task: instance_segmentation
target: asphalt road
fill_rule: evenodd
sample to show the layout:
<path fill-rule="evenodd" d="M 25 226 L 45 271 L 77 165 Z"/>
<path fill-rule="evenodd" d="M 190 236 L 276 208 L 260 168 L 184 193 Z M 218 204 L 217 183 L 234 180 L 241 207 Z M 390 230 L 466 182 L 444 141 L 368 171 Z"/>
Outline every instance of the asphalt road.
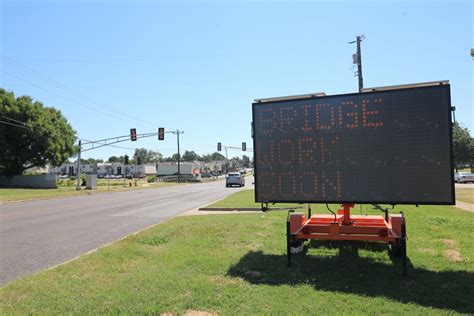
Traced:
<path fill-rule="evenodd" d="M 130 191 L 60 198 L 47 200 L 23 202 L 0 205 L 0 286 L 15 279 L 58 264 L 154 224 L 156 224 L 186 211 L 200 207 L 242 189 L 239 188 L 226 188 L 223 181 L 216 182 Z M 252 186 L 253 177 L 246 177 L 246 188 Z"/>

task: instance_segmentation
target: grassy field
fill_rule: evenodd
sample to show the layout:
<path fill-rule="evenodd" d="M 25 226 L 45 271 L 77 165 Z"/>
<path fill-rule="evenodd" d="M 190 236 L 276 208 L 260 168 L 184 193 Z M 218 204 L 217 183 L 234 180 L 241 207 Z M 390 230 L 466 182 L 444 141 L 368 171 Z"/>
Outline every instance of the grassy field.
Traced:
<path fill-rule="evenodd" d="M 241 314 L 410 314 L 439 314 L 474 313 L 474 242 L 474 213 L 458 210 L 452 207 L 424 206 L 419 208 L 403 206 L 407 219 L 409 268 L 409 277 L 403 278 L 400 274 L 399 261 L 391 259 L 384 244 L 351 244 L 347 246 L 324 243 L 313 243 L 306 254 L 295 255 L 292 269 L 286 267 L 285 228 L 286 212 L 279 212 L 179 217 L 61 266 L 11 283 L 0 289 L 0 314 L 158 314 L 165 313 L 182 314 L 188 311 L 205 311 L 216 314 L 232 315 Z M 234 207 L 252 204 L 252 191 L 240 191 L 220 205 L 232 201 Z M 377 208 L 366 206 L 367 213 L 381 214 Z M 314 211 L 320 211 L 321 207 L 315 205 Z"/>
<path fill-rule="evenodd" d="M 95 194 L 103 192 L 120 191 L 162 187 L 166 186 L 177 185 L 177 183 L 166 183 L 164 182 L 147 184 L 146 182 L 142 181 L 136 186 L 128 187 L 123 187 L 123 181 L 121 179 L 121 185 L 110 185 L 110 189 L 106 184 L 97 187 L 97 189 L 91 190 L 85 190 L 84 186 L 81 191 L 76 191 L 75 186 L 61 186 L 56 189 L 26 189 L 4 188 L 0 188 L 0 202 L 6 202 L 27 200 L 44 199 L 57 197 L 90 194 Z M 133 180 L 128 180 L 127 184 L 131 181 L 133 186 Z M 120 180 L 113 180 L 116 181 L 120 181 Z"/>
<path fill-rule="evenodd" d="M 456 188 L 456 200 L 474 204 L 474 188 Z"/>

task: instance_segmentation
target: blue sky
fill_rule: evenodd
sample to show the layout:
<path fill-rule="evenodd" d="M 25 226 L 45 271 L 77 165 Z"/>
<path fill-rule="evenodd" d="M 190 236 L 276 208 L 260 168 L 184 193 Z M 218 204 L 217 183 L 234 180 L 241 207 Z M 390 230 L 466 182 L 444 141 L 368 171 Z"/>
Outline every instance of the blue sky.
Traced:
<path fill-rule="evenodd" d="M 364 84 L 368 87 L 450 79 L 453 105 L 457 107 L 456 118 L 474 133 L 473 90 L 473 61 L 469 53 L 473 43 L 473 7 L 471 1 L 408 1 L 404 2 L 306 1 L 235 1 L 223 2 L 201 1 L 11 1 L 1 0 L 0 85 L 18 95 L 27 94 L 49 106 L 60 109 L 82 139 L 98 139 L 128 134 L 130 128 L 135 127 L 139 133 L 154 132 L 161 126 L 183 130 L 180 147 L 203 154 L 215 151 L 217 142 L 238 147 L 244 140 L 250 145 L 251 104 L 253 99 L 323 91 L 329 94 L 348 93 L 357 91 L 357 78 L 353 76 L 352 55 L 356 46 L 347 44 L 359 33 L 366 37 L 362 44 Z M 167 133 L 165 141 L 152 138 L 119 144 L 125 148 L 106 148 L 87 152 L 85 156 L 105 159 L 112 155 L 132 154 L 135 146 L 161 151 L 166 156 L 176 152 L 176 138 Z M 232 156 L 242 153 L 231 151 Z"/>

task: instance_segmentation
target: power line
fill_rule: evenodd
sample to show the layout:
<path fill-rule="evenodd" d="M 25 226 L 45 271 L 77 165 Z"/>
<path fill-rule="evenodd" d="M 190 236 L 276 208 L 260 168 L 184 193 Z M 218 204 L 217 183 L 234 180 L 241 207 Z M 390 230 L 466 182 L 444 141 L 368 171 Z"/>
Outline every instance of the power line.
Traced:
<path fill-rule="evenodd" d="M 2 72 L 24 82 L 25 82 L 35 87 L 64 99 L 81 106 L 104 115 L 108 117 L 112 117 L 117 119 L 121 121 L 126 120 L 134 124 L 141 124 L 141 123 L 134 120 L 126 117 L 122 117 L 115 115 L 115 114 L 103 111 L 82 103 L 69 98 L 43 87 L 36 84 L 30 81 L 20 77 L 2 69 Z"/>
<path fill-rule="evenodd" d="M 105 115 L 110 116 L 117 118 L 121 120 L 125 120 L 124 119 L 123 117 L 115 116 L 114 114 L 102 111 L 90 106 L 81 103 L 69 98 L 52 91 L 48 89 L 38 85 L 30 81 L 13 74 L 4 70 L 1 71 L 8 75 L 9 75 L 18 79 L 31 85 L 47 92 L 55 95 L 61 98 L 63 98 L 69 101 L 77 104 L 81 106 L 85 107 L 89 109 Z M 136 123 L 131 120 L 127 119 L 131 122 Z"/>
<path fill-rule="evenodd" d="M 0 117 L 1 117 L 8 120 L 18 123 L 22 124 L 23 125 L 27 126 L 29 125 L 25 122 L 13 119 L 9 117 L 3 115 L 1 116 Z"/>
<path fill-rule="evenodd" d="M 144 123 L 153 126 L 157 126 L 157 124 L 135 117 L 129 113 L 125 113 L 119 110 L 110 108 L 110 107 L 99 104 L 98 101 L 88 96 L 57 81 L 43 74 L 39 73 L 39 72 L 16 61 L 11 58 L 4 56 L 0 56 L 0 58 L 18 67 L 31 73 L 45 81 L 49 82 L 58 88 L 81 97 L 89 100 L 89 104 L 90 103 L 102 108 L 107 108 L 123 115 L 130 117 L 136 121 Z"/>
<path fill-rule="evenodd" d="M 30 128 L 23 126 L 19 125 L 9 122 L 0 120 L 0 123 L 9 125 L 24 129 L 31 131 L 31 128 Z"/>

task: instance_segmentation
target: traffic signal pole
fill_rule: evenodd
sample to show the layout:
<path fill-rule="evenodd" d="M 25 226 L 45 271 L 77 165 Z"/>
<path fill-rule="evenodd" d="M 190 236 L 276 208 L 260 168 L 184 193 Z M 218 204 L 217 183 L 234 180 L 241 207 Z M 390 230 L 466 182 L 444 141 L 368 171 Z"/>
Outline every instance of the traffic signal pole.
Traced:
<path fill-rule="evenodd" d="M 76 175 L 77 179 L 76 186 L 76 190 L 79 191 L 81 190 L 80 176 L 81 162 L 81 140 L 79 140 L 78 145 L 78 150 L 77 167 Z"/>
<path fill-rule="evenodd" d="M 83 152 L 92 150 L 122 142 L 129 141 L 135 139 L 142 138 L 153 137 L 158 135 L 158 133 L 151 133 L 137 134 L 136 129 L 132 129 L 135 131 L 130 133 L 134 135 L 125 135 L 108 138 L 100 140 L 91 141 L 91 140 L 78 141 L 78 152 L 77 167 L 76 165 L 77 170 L 76 175 L 77 175 L 76 190 L 81 190 L 80 174 L 81 166 L 81 153 Z M 87 148 L 82 148 L 82 146 L 90 146 Z"/>
<path fill-rule="evenodd" d="M 228 158 L 227 147 L 225 147 L 226 161 L 226 174 L 228 174 L 228 163 L 229 165 Z"/>
<path fill-rule="evenodd" d="M 178 160 L 178 183 L 182 182 L 180 180 L 180 153 L 179 136 L 179 130 L 176 131 L 177 137 L 177 142 L 178 158 L 177 156 Z"/>
<path fill-rule="evenodd" d="M 180 169 L 180 150 L 179 135 L 184 133 L 184 131 L 177 130 L 175 131 L 170 132 L 177 135 L 177 142 L 178 156 L 177 158 L 178 162 L 178 183 L 181 182 Z"/>

